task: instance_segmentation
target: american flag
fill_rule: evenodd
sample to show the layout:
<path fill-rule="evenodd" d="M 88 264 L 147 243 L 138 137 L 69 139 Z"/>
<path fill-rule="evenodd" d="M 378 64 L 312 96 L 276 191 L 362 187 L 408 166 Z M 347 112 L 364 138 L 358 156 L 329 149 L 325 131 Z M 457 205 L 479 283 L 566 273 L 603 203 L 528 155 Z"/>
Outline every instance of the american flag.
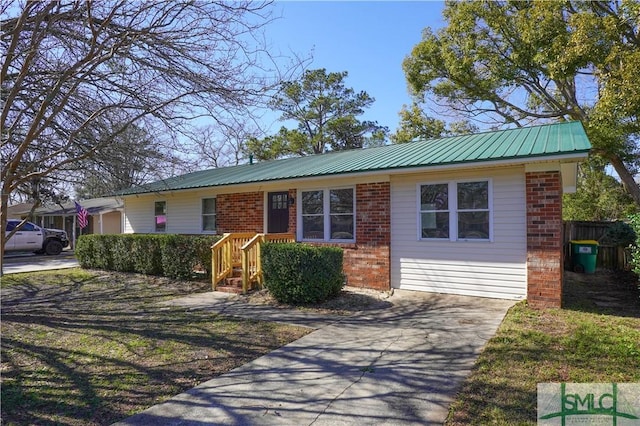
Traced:
<path fill-rule="evenodd" d="M 78 224 L 81 229 L 83 229 L 88 226 L 88 211 L 84 208 L 77 202 L 74 202 L 76 207 Z"/>

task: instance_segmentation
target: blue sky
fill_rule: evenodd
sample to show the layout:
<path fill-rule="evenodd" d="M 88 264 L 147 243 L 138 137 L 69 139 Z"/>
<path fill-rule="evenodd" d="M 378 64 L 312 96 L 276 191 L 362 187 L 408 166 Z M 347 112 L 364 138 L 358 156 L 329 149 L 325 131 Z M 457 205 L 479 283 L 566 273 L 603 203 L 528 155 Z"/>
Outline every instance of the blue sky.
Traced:
<path fill-rule="evenodd" d="M 401 62 L 421 39 L 422 30 L 426 27 L 438 28 L 444 25 L 442 17 L 443 2 L 421 1 L 403 2 L 389 1 L 359 1 L 351 2 L 329 1 L 322 2 L 300 1 L 278 1 L 273 6 L 274 15 L 280 17 L 265 28 L 266 41 L 274 51 L 287 55 L 293 52 L 303 57 L 312 56 L 312 61 L 307 65 L 308 69 L 326 68 L 330 72 L 348 71 L 346 86 L 358 91 L 363 90 L 376 99 L 373 105 L 362 118 L 376 121 L 394 131 L 399 121 L 398 114 L 403 104 L 411 103 Z M 271 127 L 272 132 L 276 131 L 283 123 L 276 122 Z"/>

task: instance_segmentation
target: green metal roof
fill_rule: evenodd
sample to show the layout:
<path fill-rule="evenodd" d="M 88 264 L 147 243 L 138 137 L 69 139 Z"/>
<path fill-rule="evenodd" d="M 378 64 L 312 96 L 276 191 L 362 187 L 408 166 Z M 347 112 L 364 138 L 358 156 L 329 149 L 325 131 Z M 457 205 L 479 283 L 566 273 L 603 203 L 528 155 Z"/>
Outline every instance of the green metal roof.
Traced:
<path fill-rule="evenodd" d="M 585 156 L 592 147 L 580 122 L 566 122 L 554 124 L 419 141 L 373 148 L 344 151 L 206 170 L 187 174 L 120 191 L 118 195 L 125 195 L 262 182 L 311 177 L 392 170 L 419 167 L 428 167 L 505 160 L 525 162 L 546 157 L 574 155 L 579 158 Z"/>

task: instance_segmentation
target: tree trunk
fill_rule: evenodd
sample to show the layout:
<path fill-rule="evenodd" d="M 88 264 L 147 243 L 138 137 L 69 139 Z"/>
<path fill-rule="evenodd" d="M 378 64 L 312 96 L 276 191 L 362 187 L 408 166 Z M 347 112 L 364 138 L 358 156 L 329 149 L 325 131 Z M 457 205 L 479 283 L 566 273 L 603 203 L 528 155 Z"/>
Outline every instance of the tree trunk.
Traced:
<path fill-rule="evenodd" d="M 0 212 L 0 276 L 3 276 L 4 255 L 5 251 L 6 235 L 6 227 L 8 215 L 8 210 L 9 191 L 7 187 L 6 189 L 7 181 L 2 182 L 1 189 Z"/>
<path fill-rule="evenodd" d="M 624 163 L 619 156 L 615 155 L 609 155 L 608 159 L 616 172 L 620 178 L 626 190 L 631 196 L 634 200 L 637 205 L 640 206 L 640 188 L 638 184 L 635 180 L 633 175 L 629 171 Z"/>

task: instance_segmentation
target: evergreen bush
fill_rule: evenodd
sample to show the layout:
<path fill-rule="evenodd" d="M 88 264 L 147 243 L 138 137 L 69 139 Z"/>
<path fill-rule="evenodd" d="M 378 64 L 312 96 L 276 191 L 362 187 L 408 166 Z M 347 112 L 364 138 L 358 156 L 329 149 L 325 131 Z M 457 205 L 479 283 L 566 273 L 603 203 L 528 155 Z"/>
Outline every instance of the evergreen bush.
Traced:
<path fill-rule="evenodd" d="M 162 275 L 163 271 L 161 252 L 161 246 L 164 235 L 144 235 L 132 234 L 131 256 L 134 266 L 134 271 L 140 273 L 147 275 Z"/>
<path fill-rule="evenodd" d="M 633 229 L 636 235 L 636 240 L 630 247 L 630 253 L 631 257 L 630 262 L 632 269 L 636 274 L 640 275 L 640 214 L 636 214 L 629 216 L 629 224 Z"/>
<path fill-rule="evenodd" d="M 616 221 L 610 225 L 604 234 L 600 242 L 604 244 L 626 247 L 635 243 L 637 236 L 632 225 L 629 224 L 622 221 Z"/>
<path fill-rule="evenodd" d="M 123 235 L 112 240 L 111 251 L 113 270 L 121 272 L 134 272 L 134 265 L 133 258 L 131 255 L 131 249 L 133 242 L 132 235 Z"/>
<path fill-rule="evenodd" d="M 159 275 L 177 279 L 188 279 L 193 277 L 194 268 L 201 266 L 207 273 L 209 277 L 211 272 L 211 247 L 217 240 L 218 236 L 202 236 L 167 234 L 123 234 L 119 235 L 83 235 L 78 239 L 75 250 L 76 257 L 83 268 L 92 268 L 125 272 L 135 272 L 150 275 Z"/>
<path fill-rule="evenodd" d="M 162 268 L 164 276 L 174 279 L 188 279 L 192 277 L 194 268 L 198 260 L 196 255 L 197 251 L 195 247 L 195 238 L 191 238 L 183 235 L 172 234 L 165 237 L 162 242 L 161 249 Z"/>
<path fill-rule="evenodd" d="M 81 267 L 90 269 L 97 267 L 94 261 L 95 260 L 94 251 L 94 244 L 96 235 L 82 235 L 77 239 L 74 251 L 77 259 Z"/>
<path fill-rule="evenodd" d="M 262 248 L 262 264 L 266 288 L 275 299 L 282 303 L 295 304 L 308 304 L 321 302 L 338 295 L 345 284 L 345 277 L 343 271 L 343 251 L 340 247 L 314 246 L 292 243 L 265 243 Z"/>

